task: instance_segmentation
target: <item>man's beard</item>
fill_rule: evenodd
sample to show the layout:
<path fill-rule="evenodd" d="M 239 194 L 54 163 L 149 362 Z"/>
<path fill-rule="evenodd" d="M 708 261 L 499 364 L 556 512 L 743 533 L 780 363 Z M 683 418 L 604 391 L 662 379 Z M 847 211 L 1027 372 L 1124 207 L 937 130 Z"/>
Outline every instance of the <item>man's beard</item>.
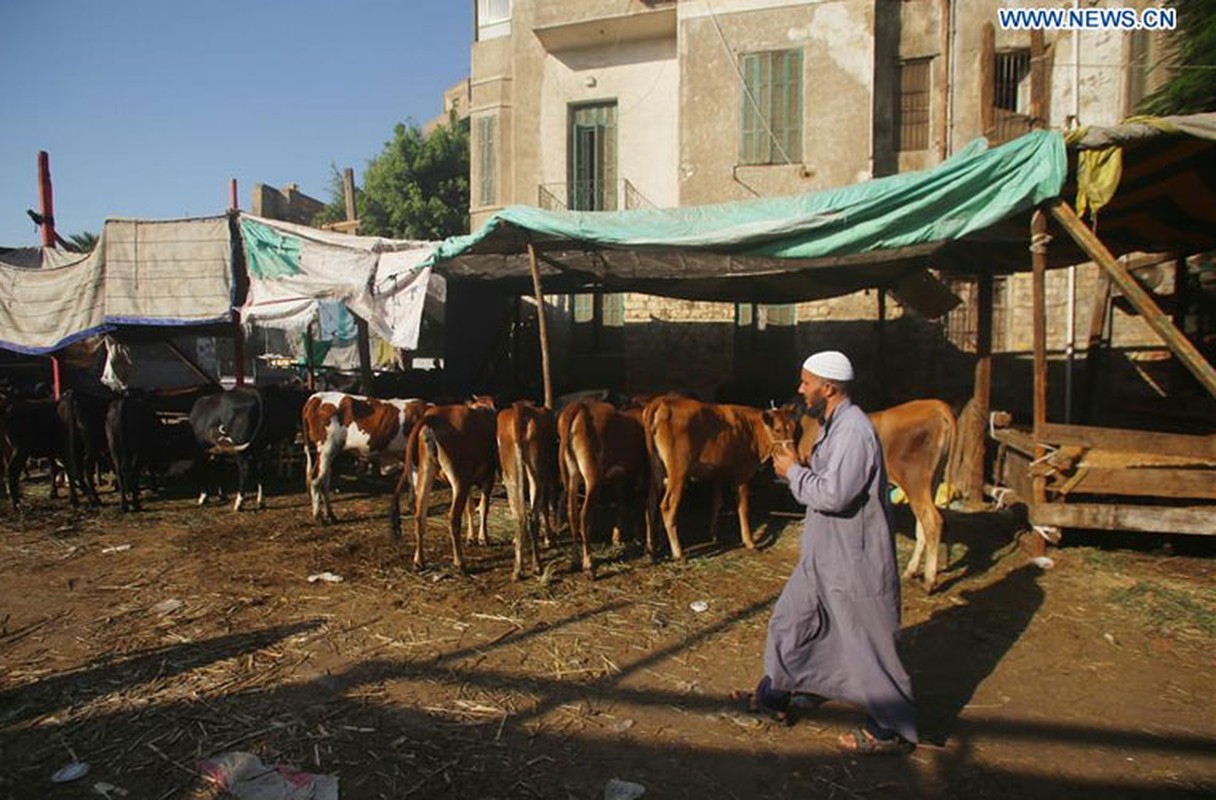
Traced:
<path fill-rule="evenodd" d="M 826 398 L 820 397 L 808 402 L 804 401 L 806 413 L 815 418 L 822 421 L 826 410 Z"/>

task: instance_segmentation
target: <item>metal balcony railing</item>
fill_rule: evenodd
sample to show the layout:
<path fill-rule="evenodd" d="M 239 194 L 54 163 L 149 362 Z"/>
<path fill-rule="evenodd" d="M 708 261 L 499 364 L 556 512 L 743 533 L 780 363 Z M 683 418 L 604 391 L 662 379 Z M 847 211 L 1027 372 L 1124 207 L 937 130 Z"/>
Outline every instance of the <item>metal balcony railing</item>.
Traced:
<path fill-rule="evenodd" d="M 576 181 L 538 185 L 538 206 L 547 210 L 583 210 L 612 211 L 622 209 L 654 208 L 654 204 L 647 198 L 626 178 L 615 181 Z"/>

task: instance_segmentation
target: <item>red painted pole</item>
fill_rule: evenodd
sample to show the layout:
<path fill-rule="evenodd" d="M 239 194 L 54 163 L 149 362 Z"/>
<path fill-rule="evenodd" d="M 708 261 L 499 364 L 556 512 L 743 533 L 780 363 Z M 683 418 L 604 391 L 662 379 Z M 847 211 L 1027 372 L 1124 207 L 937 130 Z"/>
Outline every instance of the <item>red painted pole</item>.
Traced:
<path fill-rule="evenodd" d="M 239 310 L 233 309 L 234 321 L 234 360 L 235 382 L 236 386 L 243 386 L 245 382 L 245 343 Z M 235 211 L 239 209 L 237 180 L 233 178 L 230 183 L 230 210 Z"/>
<path fill-rule="evenodd" d="M 37 159 L 38 179 L 42 222 L 41 226 L 42 246 L 46 248 L 54 248 L 56 243 L 56 235 L 54 227 L 53 194 L 49 163 L 49 154 L 45 151 L 39 151 Z M 61 393 L 61 384 L 59 360 L 55 355 L 51 355 L 52 377 L 54 396 L 57 400 Z"/>

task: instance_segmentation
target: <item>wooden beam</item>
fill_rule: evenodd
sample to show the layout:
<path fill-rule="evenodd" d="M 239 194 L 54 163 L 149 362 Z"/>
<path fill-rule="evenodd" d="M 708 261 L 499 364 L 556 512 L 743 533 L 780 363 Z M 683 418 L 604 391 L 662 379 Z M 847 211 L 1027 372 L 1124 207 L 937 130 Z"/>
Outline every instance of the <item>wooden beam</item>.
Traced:
<path fill-rule="evenodd" d="M 370 334 L 367 321 L 357 314 L 351 312 L 355 319 L 357 331 L 357 347 L 360 369 L 360 382 L 362 394 L 372 396 L 374 392 L 374 375 L 371 364 L 370 345 Z M 358 226 L 356 209 L 354 176 L 353 168 L 344 168 L 342 179 L 344 206 L 347 222 L 354 227 L 346 232 L 353 234 L 357 233 Z"/>
<path fill-rule="evenodd" d="M 1090 230 L 1085 225 L 1066 202 L 1058 199 L 1048 205 L 1050 212 L 1088 256 L 1106 272 L 1144 319 L 1207 390 L 1216 398 L 1216 370 L 1187 338 L 1159 308 L 1150 296 Z"/>
<path fill-rule="evenodd" d="M 537 307 L 538 326 L 541 354 L 545 408 L 554 409 L 554 401 L 550 361 L 550 357 L 544 298 L 541 286 L 541 280 L 537 260 L 536 250 L 532 242 L 528 242 L 527 247 L 529 259 L 529 264 Z"/>
<path fill-rule="evenodd" d="M 1034 432 L 1036 443 L 1055 445 L 1078 445 L 1093 448 L 1195 458 L 1205 461 L 1216 461 L 1216 434 L 1204 435 L 1194 435 L 1112 428 L 1045 423 Z"/>
<path fill-rule="evenodd" d="M 1174 533 L 1208 535 L 1216 535 L 1216 506 L 1179 507 L 1118 505 L 1114 504 L 1090 504 L 1034 503 L 1029 510 L 1029 518 L 1034 525 L 1157 533 Z"/>
<path fill-rule="evenodd" d="M 1062 486 L 1050 488 L 1061 493 L 1171 498 L 1183 498 L 1201 500 L 1216 500 L 1216 471 L 1208 469 L 1138 468 L 1117 467 L 1107 468 L 1091 468 L 1081 467 L 1075 475 L 1067 479 L 1067 491 Z M 1216 514 L 1216 508 L 1211 510 Z"/>

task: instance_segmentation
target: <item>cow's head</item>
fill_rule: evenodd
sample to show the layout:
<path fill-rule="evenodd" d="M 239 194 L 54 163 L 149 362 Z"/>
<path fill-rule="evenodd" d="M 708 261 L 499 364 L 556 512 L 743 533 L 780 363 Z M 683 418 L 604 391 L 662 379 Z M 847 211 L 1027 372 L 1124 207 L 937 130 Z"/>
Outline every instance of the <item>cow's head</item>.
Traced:
<path fill-rule="evenodd" d="M 792 446 L 797 442 L 798 434 L 799 416 L 790 404 L 779 407 L 762 410 L 762 417 L 766 431 L 770 438 L 770 457 L 772 448 L 782 443 Z"/>

